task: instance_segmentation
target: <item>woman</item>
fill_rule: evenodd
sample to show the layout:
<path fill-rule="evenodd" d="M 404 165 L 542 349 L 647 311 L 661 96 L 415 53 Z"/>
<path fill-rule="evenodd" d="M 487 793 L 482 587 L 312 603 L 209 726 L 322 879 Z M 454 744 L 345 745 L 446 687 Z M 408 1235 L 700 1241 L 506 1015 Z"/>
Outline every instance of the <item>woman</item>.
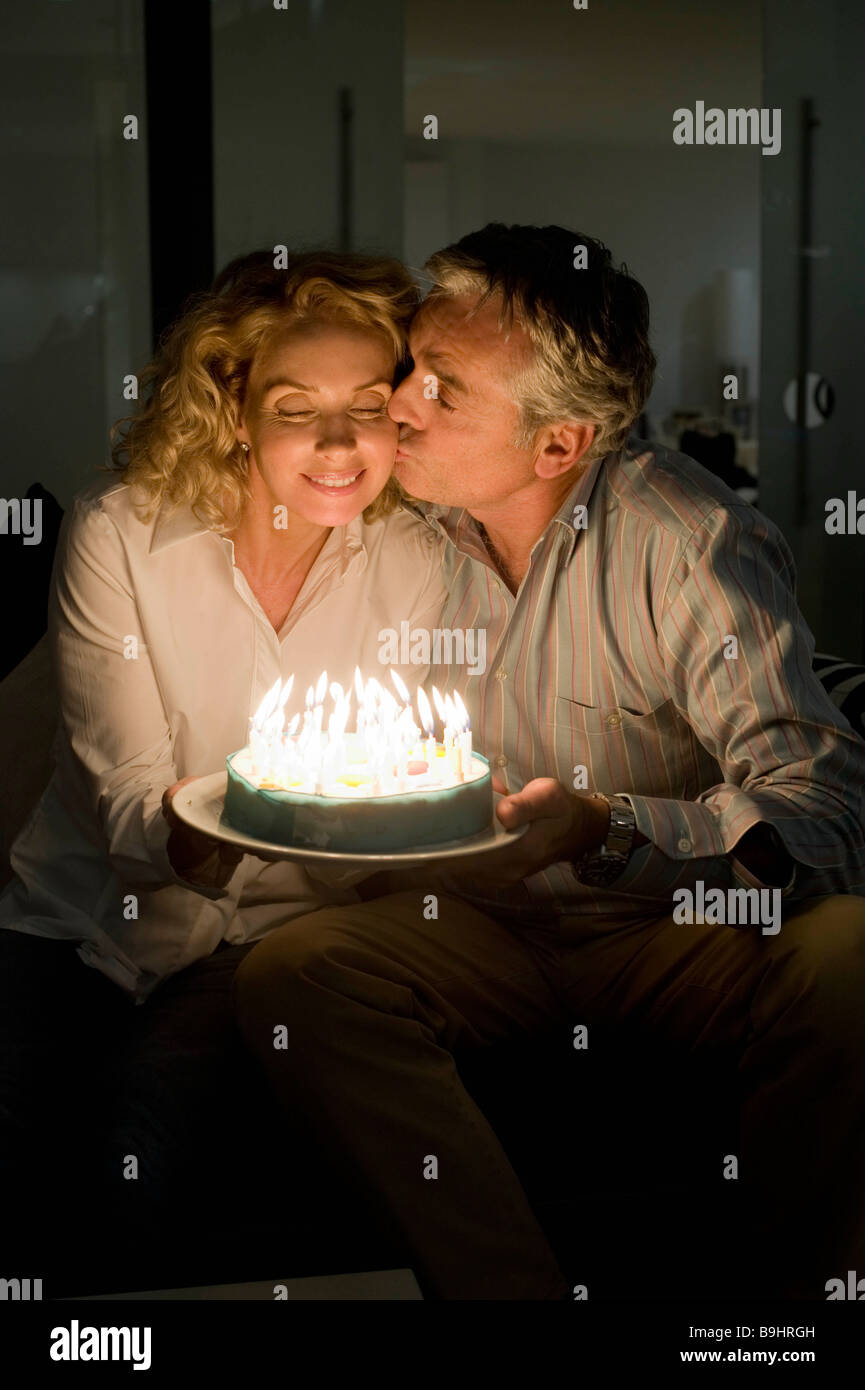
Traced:
<path fill-rule="evenodd" d="M 399 430 L 387 414 L 388 401 L 406 359 L 406 329 L 419 295 L 399 262 L 330 253 L 297 255 L 281 270 L 264 251 L 234 262 L 186 310 L 143 375 L 144 404 L 113 451 L 115 477 L 77 497 L 62 531 L 52 585 L 50 629 L 61 707 L 55 776 L 10 853 L 15 876 L 0 902 L 0 966 L 15 983 L 3 1051 L 23 1060 L 5 1072 L 0 1107 L 17 1124 L 23 1090 L 40 1066 L 39 1028 L 56 1043 L 70 1012 L 120 1021 L 119 991 L 145 1007 L 133 1027 L 136 1067 L 155 1081 L 183 1026 L 192 1090 L 203 1084 L 202 1049 L 216 1066 L 233 1048 L 227 1003 L 234 966 L 271 927 L 326 903 L 354 900 L 356 894 L 312 875 L 300 864 L 247 857 L 187 830 L 170 811 L 171 794 L 187 779 L 222 769 L 226 755 L 247 742 L 249 717 L 277 677 L 294 674 L 299 699 L 322 671 L 347 686 L 357 665 L 365 675 L 387 675 L 378 660 L 383 630 L 436 625 L 444 594 L 437 537 L 401 507 L 391 474 Z M 126 1129 L 119 1151 L 139 1152 L 153 1126 L 148 1100 L 137 1114 L 138 1140 Z M 114 982 L 106 994 L 81 961 Z M 414 684 L 426 673 L 411 667 L 399 673 Z M 40 1001 L 50 997 L 55 1013 L 47 1024 Z M 207 979 L 195 1009 L 183 1003 Z"/>

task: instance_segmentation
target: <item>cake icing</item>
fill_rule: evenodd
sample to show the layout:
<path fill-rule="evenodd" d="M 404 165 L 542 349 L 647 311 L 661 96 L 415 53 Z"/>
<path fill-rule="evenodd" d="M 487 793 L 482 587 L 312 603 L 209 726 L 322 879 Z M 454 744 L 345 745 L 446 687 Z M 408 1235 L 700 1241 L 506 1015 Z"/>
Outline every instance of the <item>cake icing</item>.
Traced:
<path fill-rule="evenodd" d="M 391 853 L 463 839 L 489 829 L 493 823 L 492 781 L 487 760 L 475 752 L 464 781 L 447 786 L 424 761 L 428 773 L 414 772 L 409 762 L 404 791 L 372 794 L 374 779 L 361 770 L 330 782 L 322 792 L 265 786 L 253 773 L 249 746 L 226 759 L 228 777 L 223 816 L 228 825 L 254 837 L 277 844 L 346 853 Z M 438 748 L 436 762 L 445 761 Z"/>

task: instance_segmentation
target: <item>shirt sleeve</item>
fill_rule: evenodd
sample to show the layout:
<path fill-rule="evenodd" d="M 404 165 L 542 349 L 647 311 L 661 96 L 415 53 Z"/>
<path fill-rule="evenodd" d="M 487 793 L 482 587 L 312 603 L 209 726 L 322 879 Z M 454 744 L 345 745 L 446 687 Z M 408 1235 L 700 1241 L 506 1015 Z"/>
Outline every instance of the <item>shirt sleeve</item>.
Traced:
<path fill-rule="evenodd" d="M 865 783 L 865 745 L 832 702 L 812 670 L 814 641 L 795 600 L 795 567 L 790 549 L 777 527 L 755 509 L 743 505 L 717 507 L 705 517 L 682 552 L 663 603 L 657 641 L 677 710 L 720 767 L 724 779 L 689 802 L 619 793 L 633 805 L 637 827 L 651 843 L 637 848 L 614 886 L 660 898 L 701 878 L 719 885 L 763 886 L 734 855 L 735 847 L 752 825 L 770 826 L 795 864 L 781 895 L 798 899 L 825 893 L 865 893 L 865 839 L 863 835 L 863 787 Z"/>
<path fill-rule="evenodd" d="M 178 883 L 210 898 L 226 897 L 226 889 L 207 890 L 177 876 L 166 853 L 170 828 L 161 810 L 162 793 L 179 778 L 173 761 L 172 738 L 156 677 L 141 628 L 125 550 L 120 534 L 97 500 L 78 498 L 64 520 L 54 566 L 49 603 L 49 631 L 59 699 L 59 713 L 73 757 L 71 794 L 85 803 L 101 828 L 108 857 L 117 876 L 132 889 L 153 890 Z"/>

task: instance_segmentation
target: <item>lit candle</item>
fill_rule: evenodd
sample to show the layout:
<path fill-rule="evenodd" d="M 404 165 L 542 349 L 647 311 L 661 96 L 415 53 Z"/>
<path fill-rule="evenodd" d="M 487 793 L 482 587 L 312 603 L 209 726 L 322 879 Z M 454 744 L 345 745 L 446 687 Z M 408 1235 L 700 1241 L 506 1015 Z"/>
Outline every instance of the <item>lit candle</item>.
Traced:
<path fill-rule="evenodd" d="M 472 766 L 472 740 L 470 720 L 466 707 L 459 694 L 455 692 L 454 701 L 459 719 L 459 732 L 458 737 L 461 750 L 463 770 L 465 774 L 470 774 Z"/>
<path fill-rule="evenodd" d="M 444 698 L 444 706 L 446 722 L 444 741 L 446 753 L 446 765 L 453 778 L 458 781 L 463 781 L 462 752 L 457 740 L 457 726 L 459 719 L 456 707 L 449 693 Z"/>
<path fill-rule="evenodd" d="M 355 667 L 354 686 L 358 709 L 356 724 L 356 731 L 360 744 L 364 740 L 365 717 L 365 702 L 366 698 L 363 680 L 359 668 Z"/>
<path fill-rule="evenodd" d="M 366 683 L 356 668 L 353 691 L 335 681 L 328 686 L 326 671 L 307 689 L 303 716 L 296 712 L 286 726 L 286 708 L 295 677 L 274 683 L 250 720 L 248 753 L 252 775 L 261 787 L 295 789 L 320 795 L 343 794 L 339 782 L 361 797 L 405 792 L 422 786 L 458 783 L 473 777 L 471 731 L 467 710 L 459 695 L 442 697 L 434 686 L 431 693 L 444 730 L 441 747 L 436 742 L 433 708 L 424 689 L 417 690 L 417 705 L 423 730 L 419 727 L 408 687 L 392 672 L 399 700 L 372 677 Z M 346 735 L 354 696 L 358 703 L 357 734 Z M 327 715 L 325 700 L 333 702 Z"/>
<path fill-rule="evenodd" d="M 261 775 L 264 753 L 264 742 L 262 732 L 256 722 L 255 715 L 250 720 L 249 744 L 251 769 L 253 776 L 257 777 Z"/>
<path fill-rule="evenodd" d="M 439 718 L 443 727 L 443 750 L 446 756 L 448 751 L 448 711 L 445 703 L 436 687 L 433 685 L 432 690 L 433 698 Z"/>
<path fill-rule="evenodd" d="M 405 684 L 401 678 L 395 670 L 391 669 L 390 674 L 398 693 L 403 700 L 405 708 L 410 708 L 411 704 L 411 697 Z"/>
<path fill-rule="evenodd" d="M 283 711 L 288 698 L 292 690 L 294 682 L 294 674 L 292 673 L 289 677 L 279 697 L 277 707 L 279 711 Z"/>
<path fill-rule="evenodd" d="M 276 708 L 278 703 L 282 681 L 279 677 L 262 700 L 254 717 L 261 728 Z"/>
<path fill-rule="evenodd" d="M 433 715 L 429 700 L 424 690 L 421 686 L 417 692 L 418 707 L 422 723 L 427 736 L 424 745 L 424 753 L 430 773 L 434 770 L 436 751 L 436 745 L 434 734 Z"/>
<path fill-rule="evenodd" d="M 397 759 L 397 774 L 399 791 L 405 791 L 408 777 L 408 766 L 412 752 L 417 742 L 420 732 L 414 721 L 411 705 L 407 705 L 401 713 L 395 727 L 395 735 L 397 739 L 398 754 Z"/>
<path fill-rule="evenodd" d="M 297 779 L 298 771 L 298 764 L 295 737 L 300 720 L 300 715 L 294 714 L 283 736 L 281 774 L 277 780 L 284 786 Z"/>

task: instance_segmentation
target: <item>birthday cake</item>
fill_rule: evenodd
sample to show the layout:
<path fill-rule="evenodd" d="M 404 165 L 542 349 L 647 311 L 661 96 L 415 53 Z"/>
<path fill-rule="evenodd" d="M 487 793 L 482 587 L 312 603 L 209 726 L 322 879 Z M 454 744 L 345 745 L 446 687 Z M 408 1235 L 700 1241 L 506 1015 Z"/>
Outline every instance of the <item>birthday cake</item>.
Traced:
<path fill-rule="evenodd" d="M 338 853 L 385 854 L 461 841 L 493 826 L 492 783 L 487 759 L 472 751 L 468 719 L 463 702 L 433 693 L 443 726 L 442 740 L 434 739 L 431 705 L 421 689 L 417 694 L 425 735 L 415 721 L 408 692 L 394 672 L 400 702 L 374 680 L 364 683 L 356 672 L 358 714 L 355 732 L 347 731 L 350 699 L 336 683 L 329 688 L 335 706 L 325 731 L 323 699 L 328 688 L 324 672 L 315 690 L 308 690 L 302 727 L 298 715 L 284 728 L 283 708 L 292 685 L 277 682 L 252 718 L 248 745 L 227 758 L 227 784 L 222 819 L 232 828 L 269 843 Z"/>

